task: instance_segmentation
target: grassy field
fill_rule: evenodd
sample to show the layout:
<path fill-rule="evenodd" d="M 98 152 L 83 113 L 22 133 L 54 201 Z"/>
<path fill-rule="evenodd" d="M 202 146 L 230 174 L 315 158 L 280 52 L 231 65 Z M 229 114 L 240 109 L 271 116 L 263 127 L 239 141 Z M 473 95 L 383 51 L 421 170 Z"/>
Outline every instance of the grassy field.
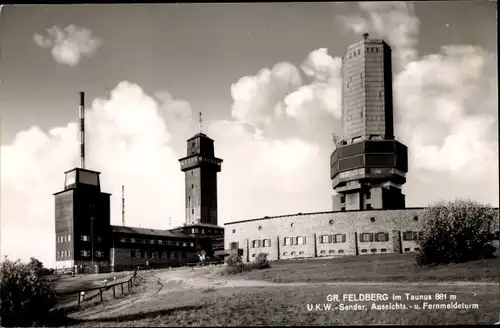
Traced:
<path fill-rule="evenodd" d="M 218 267 L 200 269 L 166 270 L 145 274 L 146 279 L 140 294 L 126 296 L 120 300 L 110 300 L 89 310 L 81 311 L 65 321 L 64 325 L 77 327 L 207 326 L 250 325 L 357 325 L 380 324 L 410 325 L 461 324 L 490 324 L 499 321 L 500 307 L 498 282 L 500 263 L 498 259 L 429 268 L 415 268 L 412 264 L 412 255 L 396 254 L 329 259 L 273 262 L 271 268 L 229 277 L 222 277 L 216 274 Z M 390 296 L 388 301 L 350 301 L 343 299 L 343 294 L 364 294 L 368 293 L 386 293 Z M 422 307 L 424 302 L 431 304 L 461 303 L 470 305 L 476 304 L 478 308 L 462 309 L 421 309 L 411 308 L 416 304 Z M 408 309 L 371 309 L 372 303 L 377 305 L 404 304 Z M 406 300 L 406 293 L 414 295 L 428 295 L 433 299 L 426 301 Z M 341 304 L 363 306 L 367 308 L 343 310 Z M 436 293 L 447 295 L 447 300 L 436 300 Z M 328 295 L 339 294 L 339 301 L 331 301 Z M 392 300 L 392 294 L 401 296 L 402 300 Z M 196 285 L 189 285 L 189 281 L 197 281 Z M 251 281 L 259 283 L 252 287 Z M 448 283 L 455 280 L 454 285 Z M 329 310 L 324 306 L 332 306 Z"/>
<path fill-rule="evenodd" d="M 414 254 L 379 254 L 381 255 L 353 256 L 348 256 L 331 259 L 297 260 L 277 261 L 272 263 L 272 267 L 265 270 L 257 270 L 238 275 L 239 278 L 262 280 L 277 282 L 320 282 L 343 281 L 394 281 L 407 282 L 430 281 L 500 281 L 500 259 L 496 258 L 465 263 L 445 265 L 430 267 L 420 267 L 415 264 Z"/>

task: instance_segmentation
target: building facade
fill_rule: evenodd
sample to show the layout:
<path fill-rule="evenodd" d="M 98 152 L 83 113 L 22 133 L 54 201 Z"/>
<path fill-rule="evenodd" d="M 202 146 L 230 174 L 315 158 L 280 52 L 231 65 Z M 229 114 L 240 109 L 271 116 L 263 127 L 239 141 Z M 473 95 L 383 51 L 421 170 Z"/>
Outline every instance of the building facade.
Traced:
<path fill-rule="evenodd" d="M 267 253 L 270 260 L 328 257 L 385 253 L 399 253 L 414 252 L 418 250 L 418 239 L 422 237 L 421 216 L 423 208 L 405 208 L 405 196 L 402 192 L 408 170 L 408 151 L 406 146 L 394 138 L 391 48 L 384 40 L 369 39 L 368 34 L 364 34 L 361 41 L 348 47 L 347 51 L 342 60 L 342 103 L 343 137 L 335 136 L 336 146 L 330 158 L 332 187 L 336 192 L 333 199 L 331 212 L 311 213 L 270 217 L 225 223 L 225 247 L 229 252 L 237 250 L 245 261 L 250 261 L 260 253 Z M 492 229 L 498 236 L 498 219 Z M 498 246 L 498 241 L 493 242 Z"/>

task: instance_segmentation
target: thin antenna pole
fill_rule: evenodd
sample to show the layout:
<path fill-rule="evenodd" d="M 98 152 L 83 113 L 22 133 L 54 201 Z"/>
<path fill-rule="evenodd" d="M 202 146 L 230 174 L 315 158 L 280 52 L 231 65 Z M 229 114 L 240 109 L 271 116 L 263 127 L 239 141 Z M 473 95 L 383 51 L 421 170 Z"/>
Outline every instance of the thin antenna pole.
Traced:
<path fill-rule="evenodd" d="M 85 96 L 84 92 L 80 92 L 80 104 L 79 108 L 80 130 L 80 154 L 81 168 L 85 170 L 85 124 L 84 120 L 85 110 Z"/>
<path fill-rule="evenodd" d="M 124 194 L 124 185 L 122 185 L 122 226 L 125 226 L 125 211 Z"/>
<path fill-rule="evenodd" d="M 202 114 L 203 113 L 199 112 L 199 132 L 202 133 Z"/>

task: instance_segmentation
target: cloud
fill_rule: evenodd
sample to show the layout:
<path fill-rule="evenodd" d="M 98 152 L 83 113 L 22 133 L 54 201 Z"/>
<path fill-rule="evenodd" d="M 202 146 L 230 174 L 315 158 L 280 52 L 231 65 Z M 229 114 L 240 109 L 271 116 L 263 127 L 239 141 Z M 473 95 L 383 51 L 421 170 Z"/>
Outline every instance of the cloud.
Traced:
<path fill-rule="evenodd" d="M 282 62 L 275 65 L 272 69 L 264 68 L 258 72 L 255 76 L 247 76 L 243 77 L 237 82 L 231 86 L 231 94 L 234 101 L 232 108 L 232 116 L 237 120 L 255 124 L 270 123 L 273 118 L 282 114 L 281 107 L 284 96 L 289 92 L 301 85 L 301 78 L 297 69 L 294 65 L 286 62 Z"/>
<path fill-rule="evenodd" d="M 70 25 L 64 28 L 62 28 L 57 26 L 47 29 L 48 37 L 35 33 L 33 37 L 37 45 L 43 48 L 51 48 L 51 52 L 54 59 L 59 63 L 71 66 L 75 66 L 79 63 L 83 56 L 91 57 L 102 43 L 100 39 L 92 35 L 91 31 L 87 29 L 78 27 L 74 25 Z"/>
<path fill-rule="evenodd" d="M 419 24 L 419 20 L 414 14 L 413 5 L 409 3 L 396 2 L 371 2 L 359 3 L 359 7 L 365 15 L 364 16 L 357 14 L 339 17 L 340 22 L 349 29 L 360 35 L 365 32 L 369 33 L 371 37 L 386 39 L 393 48 L 393 57 L 397 65 L 403 67 L 408 63 L 416 59 L 418 55 L 415 47 L 418 43 Z"/>

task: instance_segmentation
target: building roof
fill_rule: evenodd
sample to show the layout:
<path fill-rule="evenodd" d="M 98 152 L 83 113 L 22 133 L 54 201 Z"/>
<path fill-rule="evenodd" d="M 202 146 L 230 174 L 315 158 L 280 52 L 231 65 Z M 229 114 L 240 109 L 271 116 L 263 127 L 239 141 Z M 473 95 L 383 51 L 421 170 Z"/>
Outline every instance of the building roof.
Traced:
<path fill-rule="evenodd" d="M 315 212 L 303 213 L 299 213 L 283 215 L 275 216 L 270 217 L 268 216 L 261 218 L 257 218 L 237 221 L 229 222 L 228 222 L 223 225 L 228 225 L 241 223 L 248 222 L 265 220 L 279 218 L 297 216 L 308 215 L 336 213 L 356 212 L 363 211 L 367 212 L 380 211 L 390 211 L 413 210 L 419 210 L 426 209 L 423 207 L 410 207 L 412 208 L 398 209 L 378 209 L 362 210 L 330 211 Z"/>
<path fill-rule="evenodd" d="M 191 236 L 182 232 L 168 230 L 154 229 L 141 228 L 133 227 L 121 226 L 117 226 L 111 225 L 111 229 L 113 233 L 122 233 L 135 234 L 153 236 L 167 237 L 180 238 L 195 238 Z"/>
<path fill-rule="evenodd" d="M 196 223 L 194 224 L 189 224 L 177 227 L 175 229 L 192 228 L 200 227 L 218 229 L 223 229 L 223 227 L 217 225 L 205 223 Z M 171 230 L 173 230 L 172 228 Z"/>
<path fill-rule="evenodd" d="M 196 138 L 201 137 L 205 139 L 212 140 L 213 142 L 213 139 L 212 139 L 205 134 L 203 133 L 197 133 L 197 134 L 187 140 L 188 141 L 189 141 Z"/>

